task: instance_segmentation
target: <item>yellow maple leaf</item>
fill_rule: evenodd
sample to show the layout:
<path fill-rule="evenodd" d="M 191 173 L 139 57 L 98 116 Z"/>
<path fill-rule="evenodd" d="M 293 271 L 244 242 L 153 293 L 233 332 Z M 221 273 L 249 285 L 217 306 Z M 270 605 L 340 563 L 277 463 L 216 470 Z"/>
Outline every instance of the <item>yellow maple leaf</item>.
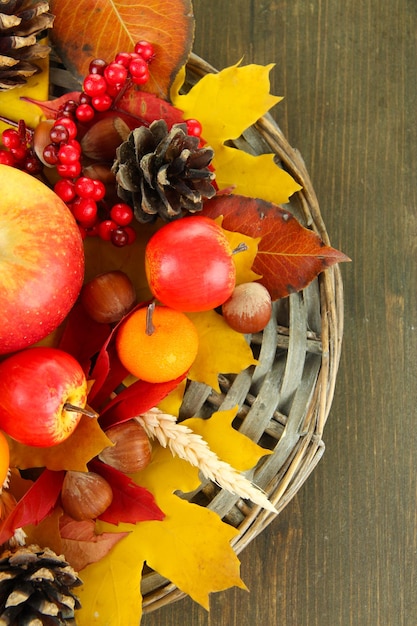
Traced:
<path fill-rule="evenodd" d="M 209 593 L 235 586 L 246 589 L 239 575 L 240 563 L 230 544 L 238 531 L 221 520 L 216 513 L 206 508 L 191 504 L 175 495 L 173 491 L 189 492 L 197 488 L 200 483 L 197 469 L 185 461 L 172 456 L 169 450 L 156 445 L 152 461 L 135 479 L 142 486 L 152 492 L 165 514 L 164 521 L 141 522 L 134 526 L 130 524 L 118 524 L 117 532 L 129 531 L 129 535 L 119 542 L 104 559 L 85 568 L 82 572 L 83 586 L 77 591 L 83 608 L 77 614 L 79 626 L 105 625 L 120 626 L 139 623 L 141 615 L 140 576 L 144 561 L 157 572 L 168 579 L 202 606 L 208 609 Z M 99 521 L 96 532 L 115 532 L 115 527 Z"/>
<path fill-rule="evenodd" d="M 258 251 L 258 245 L 262 237 L 254 238 L 235 231 L 230 231 L 223 228 L 223 232 L 229 243 L 231 250 L 236 251 L 233 255 L 233 260 L 236 270 L 236 277 L 235 281 L 237 286 L 242 283 L 251 282 L 262 277 L 251 270 Z M 219 218 L 214 219 L 221 227 L 223 219 L 221 215 Z M 239 249 L 243 246 L 242 250 Z"/>
<path fill-rule="evenodd" d="M 252 365 L 259 363 L 253 356 L 252 350 L 246 341 L 244 335 L 231 329 L 222 316 L 214 311 L 214 310 L 186 314 L 196 326 L 199 338 L 199 346 L 197 356 L 188 373 L 188 379 L 208 384 L 215 390 L 220 391 L 218 380 L 218 374 L 238 373 Z"/>
<path fill-rule="evenodd" d="M 208 419 L 193 417 L 182 422 L 205 440 L 211 449 L 217 454 L 219 458 L 228 463 L 239 471 L 243 471 L 253 468 L 263 456 L 271 454 L 272 451 L 262 448 L 248 437 L 236 430 L 232 425 L 233 420 L 236 415 L 238 410 L 238 406 L 231 409 L 216 412 Z"/>
<path fill-rule="evenodd" d="M 106 447 L 113 445 L 111 441 L 101 429 L 96 419 L 92 419 L 84 415 L 72 435 L 60 444 L 48 447 L 36 447 L 23 445 L 10 438 L 9 441 L 11 466 L 23 469 L 35 467 L 45 467 L 51 470 L 58 471 L 62 470 L 87 471 L 87 463 Z"/>
<path fill-rule="evenodd" d="M 277 204 L 285 203 L 293 193 L 301 188 L 289 174 L 276 165 L 273 154 L 255 156 L 226 145 L 227 140 L 236 139 L 282 98 L 270 95 L 269 73 L 273 65 L 262 66 L 254 64 L 244 66 L 234 65 L 215 74 L 206 74 L 185 96 L 178 92 L 184 81 L 184 72 L 179 74 L 171 91 L 171 99 L 174 105 L 183 111 L 185 118 L 197 118 L 203 126 L 203 137 L 214 150 L 213 164 L 215 168 L 217 183 L 220 189 L 233 188 L 234 193 L 252 197 L 259 197 Z"/>

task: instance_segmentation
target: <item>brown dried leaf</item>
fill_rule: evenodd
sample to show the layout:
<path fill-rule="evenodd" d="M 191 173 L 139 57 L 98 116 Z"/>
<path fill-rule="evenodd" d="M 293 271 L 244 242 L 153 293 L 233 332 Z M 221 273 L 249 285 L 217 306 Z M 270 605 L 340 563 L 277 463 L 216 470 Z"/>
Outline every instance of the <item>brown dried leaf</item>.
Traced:
<path fill-rule="evenodd" d="M 194 31 L 194 23 L 191 0 L 97 0 L 92 4 L 90 0 L 52 0 L 51 9 L 55 16 L 54 28 L 51 35 L 55 48 L 68 69 L 81 81 L 88 72 L 89 63 L 95 58 L 102 58 L 110 62 L 119 51 L 133 51 L 136 41 L 146 40 L 154 46 L 155 56 L 150 65 L 151 78 L 143 89 L 168 100 L 169 89 L 177 72 L 186 61 L 191 49 Z"/>

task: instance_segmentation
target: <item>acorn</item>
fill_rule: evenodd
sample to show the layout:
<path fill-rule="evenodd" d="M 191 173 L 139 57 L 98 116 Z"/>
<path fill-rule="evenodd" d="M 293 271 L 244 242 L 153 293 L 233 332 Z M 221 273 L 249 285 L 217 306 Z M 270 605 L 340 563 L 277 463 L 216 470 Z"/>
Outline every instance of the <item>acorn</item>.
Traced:
<path fill-rule="evenodd" d="M 85 309 L 92 319 L 100 323 L 115 323 L 119 321 L 132 309 L 136 302 L 136 294 L 135 289 L 129 277 L 123 271 L 115 270 L 98 275 L 84 285 L 81 292 L 80 297 L 81 302 Z"/>
<path fill-rule="evenodd" d="M 61 501 L 64 512 L 75 520 L 80 521 L 97 518 L 108 508 L 112 501 L 113 497 L 113 492 L 108 482 L 98 474 L 94 472 L 83 472 L 70 470 L 66 472 L 61 491 Z"/>
<path fill-rule="evenodd" d="M 151 459 L 152 448 L 148 437 L 142 426 L 134 420 L 130 420 L 111 427 L 106 432 L 106 436 L 116 445 L 104 449 L 99 456 L 100 460 L 126 474 L 132 474 L 138 472 L 148 465 Z"/>

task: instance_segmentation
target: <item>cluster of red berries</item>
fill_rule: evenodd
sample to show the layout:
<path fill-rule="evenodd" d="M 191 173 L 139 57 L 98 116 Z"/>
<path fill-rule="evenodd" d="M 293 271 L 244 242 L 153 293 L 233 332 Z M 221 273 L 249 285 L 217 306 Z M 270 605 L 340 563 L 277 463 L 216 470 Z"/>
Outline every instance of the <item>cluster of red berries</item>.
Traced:
<path fill-rule="evenodd" d="M 2 132 L 2 142 L 5 149 L 0 149 L 0 162 L 23 170 L 34 175 L 41 174 L 43 166 L 55 168 L 59 178 L 54 187 L 54 191 L 70 208 L 78 224 L 83 237 L 97 236 L 120 247 L 130 244 L 135 240 L 136 234 L 131 224 L 134 217 L 133 210 L 127 204 L 120 202 L 110 206 L 106 201 L 106 188 L 102 181 L 93 179 L 83 173 L 82 148 L 78 140 L 79 128 L 91 123 L 97 114 L 113 108 L 126 89 L 133 84 L 140 86 L 149 81 L 149 65 L 154 57 L 153 45 L 146 41 L 141 41 L 136 44 L 133 52 L 119 52 L 110 64 L 102 59 L 92 59 L 78 101 L 69 98 L 59 109 L 55 120 L 46 120 L 40 123 L 35 131 L 27 129 L 23 121 L 19 122 L 18 128 L 9 128 Z M 196 120 L 186 120 L 188 135 L 201 136 L 201 124 Z"/>
<path fill-rule="evenodd" d="M 33 175 L 39 174 L 42 169 L 42 165 L 33 149 L 32 142 L 32 137 L 33 133 L 27 131 L 26 124 L 22 121 L 20 121 L 17 128 L 8 128 L 3 131 L 2 138 L 3 149 L 0 149 L 0 163 L 21 169 Z"/>

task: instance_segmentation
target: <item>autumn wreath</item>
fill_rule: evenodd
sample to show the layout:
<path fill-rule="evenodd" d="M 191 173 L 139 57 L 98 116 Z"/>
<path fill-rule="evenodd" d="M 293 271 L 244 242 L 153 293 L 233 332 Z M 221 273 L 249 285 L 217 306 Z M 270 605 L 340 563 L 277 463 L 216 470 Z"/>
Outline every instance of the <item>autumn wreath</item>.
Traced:
<path fill-rule="evenodd" d="M 139 623 L 141 614 L 187 594 L 208 609 L 209 593 L 235 586 L 243 588 L 237 553 L 276 516 L 303 483 L 323 453 L 322 433 L 332 399 L 342 336 L 342 291 L 338 264 L 348 258 L 330 245 L 311 184 L 301 157 L 289 145 L 267 111 L 281 100 L 269 93 L 269 66 L 237 64 L 217 72 L 191 52 L 194 29 L 191 2 L 102 2 L 92 16 L 89 2 L 6 2 L 0 30 L 5 52 L 0 61 L 0 115 L 3 122 L 0 173 L 4 195 L 0 200 L 0 222 L 6 233 L 11 229 L 10 197 L 24 204 L 28 189 L 45 199 L 32 216 L 28 205 L 25 222 L 42 225 L 50 241 L 56 241 L 63 223 L 43 208 L 58 200 L 73 241 L 81 241 L 83 273 L 71 305 L 40 340 L 24 345 L 12 322 L 21 315 L 16 303 L 3 310 L 0 373 L 0 477 L 4 482 L 0 496 L 0 613 L 4 623 L 43 623 L 118 624 Z M 33 397 L 16 401 L 16 389 L 50 392 L 44 361 L 55 371 L 62 358 L 62 371 L 76 369 L 83 391 L 70 409 L 78 419 L 59 440 L 42 431 L 48 416 L 46 399 L 32 417 Z M 53 306 L 45 303 L 35 313 L 50 320 Z M 18 277 L 9 266 L 7 293 L 11 294 Z M 50 267 L 40 265 L 43 283 L 53 281 Z M 23 193 L 18 182 L 32 177 Z M 38 320 L 32 310 L 28 328 Z M 176 263 L 173 274 L 163 262 Z M 56 264 L 62 262 L 58 245 Z M 214 275 L 207 270 L 216 261 Z"/>

